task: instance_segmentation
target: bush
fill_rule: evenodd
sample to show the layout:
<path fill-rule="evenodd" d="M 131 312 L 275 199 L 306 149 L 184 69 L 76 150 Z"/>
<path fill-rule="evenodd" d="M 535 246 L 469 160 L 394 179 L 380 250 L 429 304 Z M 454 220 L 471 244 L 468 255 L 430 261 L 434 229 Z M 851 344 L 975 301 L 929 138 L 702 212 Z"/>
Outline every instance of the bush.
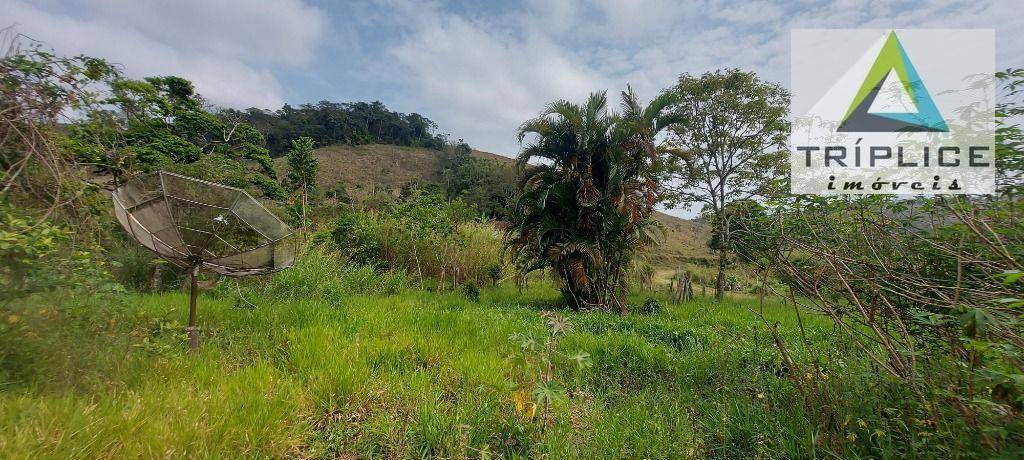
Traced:
<path fill-rule="evenodd" d="M 489 224 L 472 221 L 460 225 L 458 229 L 459 244 L 456 249 L 453 259 L 460 276 L 460 280 L 471 280 L 477 284 L 481 284 L 491 281 L 496 284 L 501 275 L 502 269 L 500 262 L 502 245 L 500 236 L 496 230 Z"/>
<path fill-rule="evenodd" d="M 744 291 L 748 286 L 741 277 L 733 273 L 727 273 L 725 280 L 725 289 L 729 291 Z"/>
<path fill-rule="evenodd" d="M 855 199 L 816 197 L 773 209 L 768 225 L 756 237 L 766 241 L 753 255 L 771 264 L 772 274 L 787 283 L 794 292 L 794 303 L 833 320 L 843 337 L 871 358 L 888 380 L 913 390 L 907 413 L 945 427 L 956 427 L 957 437 L 990 451 L 978 457 L 1013 456 L 1024 448 L 1024 397 L 1024 372 L 1019 360 L 1024 351 L 1024 323 L 1020 321 L 1019 299 L 1024 298 L 1024 285 L 1015 284 L 1024 251 L 1024 230 L 1019 221 L 1024 202 L 1007 197 L 979 200 L 919 198 L 911 201 L 878 195 Z M 832 417 L 827 399 L 834 396 L 816 388 L 805 397 L 823 410 L 816 417 Z M 817 357 L 788 363 L 789 367 L 809 369 L 836 365 L 838 360 L 821 362 Z M 950 413 L 935 415 L 936 408 L 951 408 Z M 784 344 L 779 343 L 780 355 L 785 353 Z"/>
<path fill-rule="evenodd" d="M 132 290 L 143 291 L 154 291 L 174 289 L 180 286 L 186 274 L 185 270 L 167 262 L 150 251 L 130 240 L 125 244 L 113 246 L 107 250 L 107 257 L 115 267 L 113 274 L 117 282 Z M 159 273 L 155 272 L 159 268 Z"/>
<path fill-rule="evenodd" d="M 7 301 L 35 293 L 51 291 L 64 291 L 74 294 L 86 294 L 121 291 L 123 287 L 114 281 L 105 261 L 95 255 L 96 247 L 75 244 L 72 240 L 73 231 L 45 220 L 40 221 L 28 212 L 0 204 L 0 300 Z"/>
<path fill-rule="evenodd" d="M 479 301 L 480 292 L 478 287 L 472 282 L 468 282 L 462 285 L 462 289 L 463 293 L 471 300 L 475 302 Z"/>
<path fill-rule="evenodd" d="M 502 276 L 502 266 L 498 262 L 487 267 L 487 275 L 491 282 L 492 286 L 496 286 L 500 280 Z"/>
<path fill-rule="evenodd" d="M 641 313 L 651 315 L 657 314 L 663 311 L 663 306 L 661 302 L 656 298 L 648 297 L 641 306 L 640 311 Z"/>
<path fill-rule="evenodd" d="M 448 203 L 437 195 L 414 192 L 408 201 L 389 206 L 379 211 L 348 212 L 338 217 L 331 232 L 331 240 L 343 253 L 360 263 L 401 270 L 417 277 L 422 286 L 428 278 L 433 278 L 439 286 L 457 285 L 470 281 L 481 285 L 491 279 L 492 267 L 499 264 L 501 245 L 500 237 L 491 226 L 471 220 L 473 210 L 458 199 Z"/>
<path fill-rule="evenodd" d="M 339 181 L 330 189 L 325 192 L 325 197 L 336 199 L 338 203 L 351 204 L 353 201 L 344 182 Z"/>

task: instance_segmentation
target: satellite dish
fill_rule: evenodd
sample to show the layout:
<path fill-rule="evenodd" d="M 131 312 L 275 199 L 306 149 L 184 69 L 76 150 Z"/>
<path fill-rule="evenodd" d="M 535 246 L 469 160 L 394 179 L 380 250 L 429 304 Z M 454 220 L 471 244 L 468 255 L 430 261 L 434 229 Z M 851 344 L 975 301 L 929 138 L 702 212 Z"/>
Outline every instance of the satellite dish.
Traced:
<path fill-rule="evenodd" d="M 190 300 L 188 333 L 191 350 L 197 349 L 199 338 L 196 323 L 197 275 L 201 267 L 222 275 L 237 277 L 268 273 L 292 266 L 295 255 L 295 243 L 291 229 L 244 190 L 163 171 L 136 178 L 115 189 L 112 196 L 116 216 L 122 227 L 139 243 L 175 265 L 187 269 L 190 277 Z"/>

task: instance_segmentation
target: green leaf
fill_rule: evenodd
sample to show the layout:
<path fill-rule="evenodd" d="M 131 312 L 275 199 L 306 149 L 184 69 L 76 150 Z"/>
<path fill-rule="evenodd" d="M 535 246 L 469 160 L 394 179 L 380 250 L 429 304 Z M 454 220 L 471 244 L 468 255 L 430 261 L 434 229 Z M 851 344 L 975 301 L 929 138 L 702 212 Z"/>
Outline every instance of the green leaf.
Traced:
<path fill-rule="evenodd" d="M 1004 284 L 1011 284 L 1015 282 L 1019 282 L 1024 276 L 1024 272 L 1017 270 L 1007 270 L 1000 275 L 1003 279 Z"/>
<path fill-rule="evenodd" d="M 533 394 L 538 404 L 549 403 L 561 400 L 564 395 L 564 390 L 557 382 L 550 381 L 538 383 L 534 390 Z"/>
<path fill-rule="evenodd" d="M 583 351 L 579 351 L 574 354 L 568 357 L 574 361 L 579 369 L 590 368 L 593 364 L 590 358 L 590 354 Z"/>
<path fill-rule="evenodd" d="M 1019 308 L 1024 307 L 1024 299 L 1018 298 L 1002 298 L 997 300 L 997 302 L 1009 308 Z"/>
<path fill-rule="evenodd" d="M 969 309 L 959 316 L 958 320 L 964 331 L 967 336 L 972 338 L 976 338 L 986 333 L 989 325 L 994 319 L 988 313 L 980 309 Z"/>

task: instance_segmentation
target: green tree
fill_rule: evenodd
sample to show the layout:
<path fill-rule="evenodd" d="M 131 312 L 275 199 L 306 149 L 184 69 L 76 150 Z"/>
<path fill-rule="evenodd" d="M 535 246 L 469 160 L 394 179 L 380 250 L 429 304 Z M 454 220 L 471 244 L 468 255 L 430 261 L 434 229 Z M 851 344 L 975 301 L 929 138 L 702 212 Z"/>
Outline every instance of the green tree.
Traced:
<path fill-rule="evenodd" d="M 106 259 L 97 252 L 98 244 L 110 237 L 105 222 L 109 201 L 68 153 L 67 148 L 75 145 L 64 135 L 65 123 L 77 115 L 90 112 L 101 102 L 103 88 L 120 76 L 115 68 L 103 60 L 86 56 L 63 57 L 9 28 L 0 32 L 3 49 L 0 53 L 0 167 L 4 171 L 0 176 L 0 311 L 7 311 L 20 298 L 38 293 L 57 293 L 74 296 L 112 291 L 121 288 L 111 280 Z M 13 329 L 0 327 L 0 335 L 7 335 Z M 0 362 L 6 358 L 6 349 L 0 352 Z M 100 154 L 101 149 L 89 149 L 94 154 Z"/>
<path fill-rule="evenodd" d="M 318 168 L 318 163 L 313 151 L 313 139 L 304 136 L 292 141 L 292 146 L 287 155 L 287 164 L 288 170 L 286 179 L 289 189 L 300 196 L 302 228 L 307 226 L 307 213 L 309 197 L 316 190 L 316 176 Z"/>
<path fill-rule="evenodd" d="M 757 259 L 765 254 L 769 254 L 773 248 L 771 240 L 764 236 L 770 232 L 769 228 L 770 222 L 765 207 L 756 200 L 740 200 L 729 203 L 726 207 L 725 212 L 728 216 L 728 225 L 729 245 L 727 249 L 737 255 L 740 259 L 749 263 L 756 263 L 761 261 Z M 716 251 L 722 243 L 720 236 L 719 226 L 715 225 L 708 246 Z"/>
<path fill-rule="evenodd" d="M 517 172 L 514 165 L 483 158 L 472 157 L 470 147 L 461 141 L 446 154 L 444 165 L 445 192 L 449 199 L 458 198 L 473 205 L 489 217 L 503 221 L 509 218 L 510 201 L 515 190 Z"/>
<path fill-rule="evenodd" d="M 1007 195 L 1014 197 L 1019 195 L 1021 190 L 1024 186 L 1024 130 L 1022 130 L 1020 121 L 1024 114 L 1024 68 L 1011 68 L 996 73 L 999 95 L 999 102 L 995 110 L 996 130 L 997 185 L 1000 194 Z"/>
<path fill-rule="evenodd" d="M 735 69 L 727 69 L 696 76 L 684 73 L 671 90 L 678 98 L 672 109 L 678 119 L 671 127 L 670 141 L 674 144 L 676 159 L 673 175 L 672 204 L 701 204 L 712 219 L 718 241 L 714 248 L 718 254 L 718 272 L 716 286 L 716 298 L 723 299 L 725 290 L 725 272 L 730 244 L 730 215 L 726 211 L 730 203 L 771 195 L 782 187 L 787 155 L 785 145 L 789 130 L 788 118 L 789 93 L 777 84 L 762 81 L 756 74 Z"/>
<path fill-rule="evenodd" d="M 274 157 L 283 155 L 290 147 L 290 141 L 302 136 L 310 137 L 319 145 L 343 144 L 354 145 L 376 143 L 422 147 L 440 150 L 448 145 L 444 135 L 436 134 L 437 124 L 417 113 L 405 114 L 392 111 L 380 102 L 365 102 L 343 103 L 321 101 L 315 104 L 303 104 L 297 107 L 286 105 L 274 112 L 252 108 L 246 111 L 228 110 L 220 112 L 221 118 L 242 120 L 255 126 L 266 134 L 268 147 Z"/>
<path fill-rule="evenodd" d="M 621 95 L 622 113 L 617 116 L 608 112 L 605 92 L 593 93 L 583 106 L 562 100 L 551 103 L 538 117 L 524 123 L 519 130 L 520 143 L 530 135 L 534 140 L 523 148 L 518 159 L 524 170 L 506 243 L 520 277 L 539 269 L 551 269 L 561 282 L 563 296 L 572 308 L 616 308 L 621 314 L 628 311 L 625 299 L 629 287 L 625 269 L 638 251 L 654 241 L 657 224 L 651 215 L 661 196 L 658 180 L 665 152 L 654 139 L 673 119 L 663 111 L 675 99 L 673 94 L 665 93 L 646 107 L 642 106 L 631 89 Z M 540 160 L 541 164 L 526 166 L 530 160 Z"/>
<path fill-rule="evenodd" d="M 117 79 L 110 83 L 110 95 L 103 106 L 89 111 L 83 119 L 69 126 L 66 147 L 80 160 L 112 173 L 117 183 L 122 177 L 163 169 L 170 170 L 242 188 L 253 186 L 269 198 L 279 199 L 282 191 L 276 186 L 276 174 L 269 153 L 264 147 L 264 137 L 255 127 L 237 118 L 217 117 L 204 108 L 204 101 L 188 80 L 173 76 L 145 78 L 141 80 Z"/>

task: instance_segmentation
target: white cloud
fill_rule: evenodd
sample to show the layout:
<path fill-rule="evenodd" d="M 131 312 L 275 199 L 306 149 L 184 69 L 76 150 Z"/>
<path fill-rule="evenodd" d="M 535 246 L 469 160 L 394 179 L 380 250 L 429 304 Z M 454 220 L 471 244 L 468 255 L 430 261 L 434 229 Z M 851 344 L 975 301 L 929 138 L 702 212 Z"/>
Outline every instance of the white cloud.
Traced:
<path fill-rule="evenodd" d="M 538 114 L 546 103 L 557 98 L 580 99 L 590 92 L 607 86 L 607 82 L 584 62 L 546 36 L 531 34 L 524 36 L 507 33 L 496 23 L 473 21 L 461 17 L 433 12 L 433 16 L 419 18 L 419 26 L 400 43 L 387 52 L 399 62 L 398 79 L 413 87 L 410 93 L 429 109 L 424 112 L 446 129 L 451 129 L 456 136 L 466 138 L 476 146 L 513 155 L 515 130 L 520 123 Z"/>
<path fill-rule="evenodd" d="M 253 62 L 299 65 L 310 63 L 317 42 L 326 30 L 326 18 L 322 11 L 299 0 L 277 0 L 270 2 L 256 2 L 241 0 L 178 0 L 171 2 L 152 0 L 87 0 L 97 15 L 111 22 L 127 24 L 164 43 L 173 43 L 177 46 L 221 56 L 229 56 Z"/>
<path fill-rule="evenodd" d="M 993 28 L 997 30 L 997 66 L 1023 66 L 1024 40 L 1020 40 L 1021 19 L 1008 1 L 941 0 L 930 2 L 894 3 L 871 0 L 841 0 L 786 2 L 768 1 L 694 0 L 681 2 L 658 0 L 627 2 L 608 0 L 531 1 L 503 13 L 485 17 L 395 0 L 387 4 L 398 12 L 390 20 L 405 32 L 388 53 L 399 61 L 393 79 L 407 89 L 421 111 L 473 145 L 512 156 L 517 150 L 512 137 L 518 124 L 537 113 L 545 103 L 556 98 L 581 99 L 589 90 L 608 89 L 610 94 L 630 83 L 644 98 L 651 98 L 685 72 L 698 73 L 725 67 L 738 67 L 758 72 L 764 79 L 789 84 L 789 29 L 801 27 L 830 28 L 912 28 L 916 27 Z"/>
<path fill-rule="evenodd" d="M 689 2 L 683 2 L 671 0 L 640 0 L 628 2 L 617 0 L 593 0 L 593 5 L 601 14 L 603 22 L 595 25 L 599 26 L 599 34 L 618 39 L 641 39 L 655 35 L 678 26 L 690 12 L 701 7 L 704 2 L 697 1 Z"/>
<path fill-rule="evenodd" d="M 294 66 L 308 64 L 313 57 L 318 41 L 326 29 L 326 19 L 322 12 L 297 0 L 248 4 L 236 0 L 176 2 L 91 0 L 82 5 L 66 5 L 50 8 L 18 1 L 0 0 L 0 8 L 17 27 L 17 31 L 39 40 L 63 54 L 86 54 L 103 58 L 120 65 L 127 76 L 180 75 L 193 81 L 198 91 L 214 104 L 240 108 L 255 107 L 276 108 L 283 104 L 282 89 L 271 69 L 277 66 Z"/>

